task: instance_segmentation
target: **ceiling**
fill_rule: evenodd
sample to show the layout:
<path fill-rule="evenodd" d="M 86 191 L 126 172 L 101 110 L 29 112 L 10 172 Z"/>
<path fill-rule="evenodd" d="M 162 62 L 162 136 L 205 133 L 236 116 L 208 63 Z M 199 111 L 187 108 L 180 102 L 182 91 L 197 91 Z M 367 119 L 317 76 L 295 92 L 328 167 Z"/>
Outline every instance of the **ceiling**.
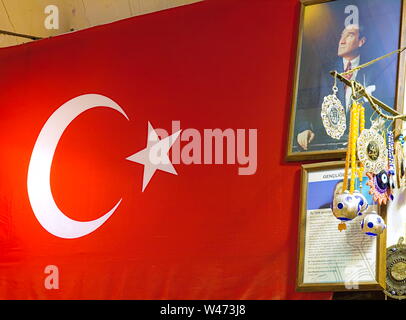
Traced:
<path fill-rule="evenodd" d="M 144 14 L 201 1 L 203 0 L 51 0 L 0 0 L 0 30 L 2 30 L 42 37 L 47 37 L 82 29 L 130 17 Z M 59 18 L 59 28 L 50 30 L 45 27 L 45 21 L 49 14 L 45 12 L 45 8 L 52 4 L 58 8 Z M 0 34 L 0 47 L 4 47 L 16 45 L 31 41 L 33 41 L 29 39 Z"/>

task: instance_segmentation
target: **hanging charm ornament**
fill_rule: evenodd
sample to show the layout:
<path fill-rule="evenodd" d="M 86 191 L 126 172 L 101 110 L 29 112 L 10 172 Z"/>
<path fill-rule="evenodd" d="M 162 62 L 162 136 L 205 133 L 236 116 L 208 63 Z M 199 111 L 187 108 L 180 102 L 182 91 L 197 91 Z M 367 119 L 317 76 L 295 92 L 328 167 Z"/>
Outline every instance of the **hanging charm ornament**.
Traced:
<path fill-rule="evenodd" d="M 388 161 L 386 165 L 384 170 L 382 170 L 377 174 L 370 172 L 366 174 L 369 179 L 367 184 L 370 188 L 369 193 L 373 196 L 373 200 L 379 204 L 379 205 L 386 204 L 389 199 L 393 201 L 394 197 L 392 191 L 395 187 L 396 182 L 395 181 L 396 177 L 395 176 L 394 153 L 394 145 L 393 132 L 388 130 L 387 135 L 387 153 Z"/>
<path fill-rule="evenodd" d="M 378 236 L 380 234 L 386 229 L 386 225 L 383 218 L 380 216 L 375 212 L 371 212 L 365 216 L 361 223 L 361 228 L 363 232 L 367 235 L 374 237 Z"/>
<path fill-rule="evenodd" d="M 394 200 L 393 196 L 391 193 L 390 182 L 390 178 L 389 180 L 390 175 L 388 171 L 383 170 L 376 175 L 369 172 L 366 174 L 369 180 L 366 184 L 370 187 L 369 193 L 373 196 L 373 200 L 379 204 L 379 205 L 386 204 L 389 199 Z"/>
<path fill-rule="evenodd" d="M 328 135 L 333 138 L 338 140 L 342 137 L 346 129 L 346 115 L 345 110 L 341 102 L 336 95 L 338 91 L 338 87 L 336 85 L 336 78 L 335 76 L 333 89 L 333 94 L 325 97 L 322 104 L 321 113 L 323 124 Z"/>
<path fill-rule="evenodd" d="M 388 161 L 389 169 L 388 174 L 389 172 L 389 188 L 393 190 L 397 188 L 396 173 L 395 165 L 394 160 L 394 136 L 392 131 L 388 131 L 387 134 L 388 157 Z"/>
<path fill-rule="evenodd" d="M 370 129 L 364 129 L 360 135 L 357 142 L 358 156 L 359 161 L 363 164 L 366 172 L 377 174 L 386 169 L 388 161 L 388 151 L 386 147 L 385 141 L 383 137 L 378 131 L 382 131 L 382 128 L 384 121 L 381 117 L 373 123 Z"/>
<path fill-rule="evenodd" d="M 386 258 L 387 262 L 386 275 L 386 289 L 384 292 L 386 295 L 392 298 L 401 300 L 406 298 L 406 246 L 403 242 L 405 238 L 401 237 L 398 242 L 398 244 L 387 248 Z"/>
<path fill-rule="evenodd" d="M 358 133 L 360 128 L 364 128 L 363 119 L 363 107 L 354 102 L 351 108 L 350 123 L 350 128 L 344 174 L 342 192 L 336 195 L 333 200 L 332 210 L 335 217 L 342 222 L 338 226 L 338 231 L 346 230 L 345 222 L 349 221 L 366 212 L 368 205 L 366 198 L 357 190 L 355 190 L 355 182 L 357 175 L 363 172 L 363 168 L 357 168 L 356 153 L 356 145 Z M 348 191 L 349 170 L 351 166 L 351 172 L 350 187 Z M 360 125 L 360 119 L 362 120 Z"/>

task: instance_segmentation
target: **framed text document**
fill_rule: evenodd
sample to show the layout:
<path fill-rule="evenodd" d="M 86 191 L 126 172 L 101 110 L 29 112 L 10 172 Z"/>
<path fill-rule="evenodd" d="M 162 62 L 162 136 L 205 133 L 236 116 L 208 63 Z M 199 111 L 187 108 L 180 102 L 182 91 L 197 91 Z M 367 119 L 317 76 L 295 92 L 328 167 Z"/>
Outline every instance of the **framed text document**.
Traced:
<path fill-rule="evenodd" d="M 338 230 L 339 221 L 333 214 L 331 207 L 334 194 L 342 192 L 342 184 L 344 173 L 344 161 L 316 164 L 302 165 L 299 229 L 298 260 L 296 285 L 298 291 L 312 291 L 383 290 L 385 285 L 386 269 L 386 229 L 381 235 L 374 237 L 364 234 L 361 229 L 362 215 L 346 223 L 347 229 L 342 231 Z M 356 185 L 366 198 L 369 205 L 367 213 L 374 211 L 382 215 L 369 192 L 369 188 L 366 184 L 368 178 L 364 176 L 361 182 L 357 180 Z"/>

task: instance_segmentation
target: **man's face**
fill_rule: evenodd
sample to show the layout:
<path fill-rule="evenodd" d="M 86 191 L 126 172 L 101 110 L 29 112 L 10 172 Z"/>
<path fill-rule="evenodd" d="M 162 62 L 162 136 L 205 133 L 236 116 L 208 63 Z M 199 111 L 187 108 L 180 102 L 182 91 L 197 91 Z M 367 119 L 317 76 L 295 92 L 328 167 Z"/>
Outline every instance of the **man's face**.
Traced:
<path fill-rule="evenodd" d="M 365 43 L 365 39 L 363 36 L 360 40 L 359 35 L 359 27 L 356 25 L 348 25 L 343 31 L 339 42 L 338 51 L 338 56 L 345 58 L 350 60 L 358 56 L 359 52 L 359 48 Z"/>

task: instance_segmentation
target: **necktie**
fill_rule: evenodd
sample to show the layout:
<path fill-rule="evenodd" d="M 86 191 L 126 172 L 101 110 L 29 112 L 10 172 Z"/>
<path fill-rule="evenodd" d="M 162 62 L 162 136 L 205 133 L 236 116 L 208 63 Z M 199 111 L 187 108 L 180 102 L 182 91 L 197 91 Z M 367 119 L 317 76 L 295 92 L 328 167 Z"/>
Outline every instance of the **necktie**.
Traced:
<path fill-rule="evenodd" d="M 349 61 L 345 70 L 343 71 L 346 72 L 352 69 L 352 66 L 351 61 Z M 346 74 L 344 77 L 348 80 L 351 80 L 353 73 L 348 73 L 350 74 Z"/>

